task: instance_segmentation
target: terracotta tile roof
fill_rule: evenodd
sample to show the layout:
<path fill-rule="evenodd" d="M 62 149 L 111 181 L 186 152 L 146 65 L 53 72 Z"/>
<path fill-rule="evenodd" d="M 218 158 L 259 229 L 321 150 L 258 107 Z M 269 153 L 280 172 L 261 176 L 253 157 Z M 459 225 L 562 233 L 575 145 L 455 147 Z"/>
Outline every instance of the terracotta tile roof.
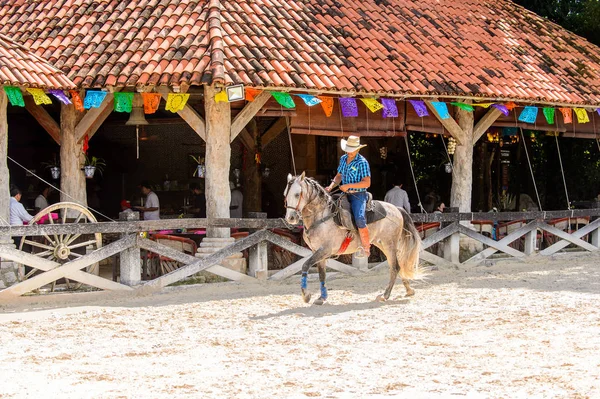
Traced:
<path fill-rule="evenodd" d="M 558 104 L 562 103 L 600 105 L 600 48 L 507 0 L 320 0 L 105 0 L 101 1 L 43 0 L 36 1 L 0 0 L 0 33 L 11 35 L 64 72 L 80 87 L 168 85 L 199 85 L 212 82 L 311 91 L 406 96 L 483 97 Z"/>
<path fill-rule="evenodd" d="M 33 53 L 23 46 L 15 42 L 4 35 L 0 35 L 0 85 L 53 89 L 64 89 L 75 88 L 74 83 L 67 78 L 63 73 L 41 58 Z"/>

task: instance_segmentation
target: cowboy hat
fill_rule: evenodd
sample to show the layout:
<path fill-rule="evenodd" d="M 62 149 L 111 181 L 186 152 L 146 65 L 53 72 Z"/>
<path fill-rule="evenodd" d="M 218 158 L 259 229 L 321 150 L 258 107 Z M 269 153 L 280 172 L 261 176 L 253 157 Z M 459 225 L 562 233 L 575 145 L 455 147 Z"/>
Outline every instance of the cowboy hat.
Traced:
<path fill-rule="evenodd" d="M 360 143 L 360 138 L 357 136 L 350 136 L 349 135 L 348 140 L 342 139 L 341 142 L 341 149 L 346 152 L 353 152 L 359 150 L 359 149 L 367 146 L 366 144 L 362 145 Z"/>

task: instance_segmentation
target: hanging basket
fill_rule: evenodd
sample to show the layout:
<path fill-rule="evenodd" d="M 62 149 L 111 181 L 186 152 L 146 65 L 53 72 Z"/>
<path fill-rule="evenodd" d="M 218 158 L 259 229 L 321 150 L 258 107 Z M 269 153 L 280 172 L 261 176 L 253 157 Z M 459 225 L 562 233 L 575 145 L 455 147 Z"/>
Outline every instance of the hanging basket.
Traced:
<path fill-rule="evenodd" d="M 85 166 L 84 167 L 84 173 L 86 178 L 89 179 L 93 178 L 96 170 L 96 167 L 94 166 L 87 165 Z"/>
<path fill-rule="evenodd" d="M 197 177 L 201 178 L 205 178 L 205 166 L 201 164 L 200 163 L 197 167 L 196 173 Z"/>
<path fill-rule="evenodd" d="M 56 167 L 51 167 L 50 170 L 52 179 L 56 180 L 59 179 L 60 175 L 60 168 Z"/>

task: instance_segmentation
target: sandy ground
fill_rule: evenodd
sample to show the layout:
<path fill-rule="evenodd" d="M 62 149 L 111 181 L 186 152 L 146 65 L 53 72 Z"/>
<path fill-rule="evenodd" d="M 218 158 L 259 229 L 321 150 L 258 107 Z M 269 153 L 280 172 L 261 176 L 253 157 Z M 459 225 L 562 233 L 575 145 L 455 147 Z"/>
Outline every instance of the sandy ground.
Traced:
<path fill-rule="evenodd" d="M 373 301 L 387 283 L 387 274 L 332 279 L 329 283 L 330 301 L 322 307 L 305 305 L 301 301 L 297 276 L 285 283 L 246 285 L 227 283 L 172 288 L 154 296 L 110 298 L 103 294 L 66 294 L 47 299 L 30 299 L 0 309 L 0 397 L 126 398 L 307 398 L 372 398 L 395 397 L 426 398 L 452 397 L 485 398 L 600 398 L 600 254 L 539 259 L 526 263 L 503 263 L 460 270 L 435 270 L 427 280 L 415 283 L 416 297 L 405 300 L 403 285 L 396 286 L 394 300 L 380 304 Z M 316 291 L 319 283 L 313 281 L 309 286 Z"/>

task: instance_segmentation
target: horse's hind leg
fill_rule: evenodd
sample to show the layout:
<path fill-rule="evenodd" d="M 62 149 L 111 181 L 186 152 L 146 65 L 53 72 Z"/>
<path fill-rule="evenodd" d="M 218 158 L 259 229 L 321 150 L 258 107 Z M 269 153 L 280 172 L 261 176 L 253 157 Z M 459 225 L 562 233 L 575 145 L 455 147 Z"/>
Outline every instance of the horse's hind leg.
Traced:
<path fill-rule="evenodd" d="M 396 256 L 395 247 L 392 243 L 379 241 L 376 245 L 385 253 L 389 267 L 390 275 L 390 279 L 387 287 L 383 295 L 378 295 L 377 298 L 378 301 L 384 301 L 388 300 L 390 296 L 399 272 L 399 268 Z"/>
<path fill-rule="evenodd" d="M 315 305 L 321 305 L 327 300 L 328 294 L 327 290 L 325 286 L 326 272 L 326 261 L 322 261 L 318 263 L 318 270 L 320 282 L 320 297 L 312 303 Z"/>
<path fill-rule="evenodd" d="M 415 291 L 410 287 L 409 280 L 403 278 L 402 281 L 404 286 L 406 290 L 406 296 L 413 296 L 415 293 Z"/>

